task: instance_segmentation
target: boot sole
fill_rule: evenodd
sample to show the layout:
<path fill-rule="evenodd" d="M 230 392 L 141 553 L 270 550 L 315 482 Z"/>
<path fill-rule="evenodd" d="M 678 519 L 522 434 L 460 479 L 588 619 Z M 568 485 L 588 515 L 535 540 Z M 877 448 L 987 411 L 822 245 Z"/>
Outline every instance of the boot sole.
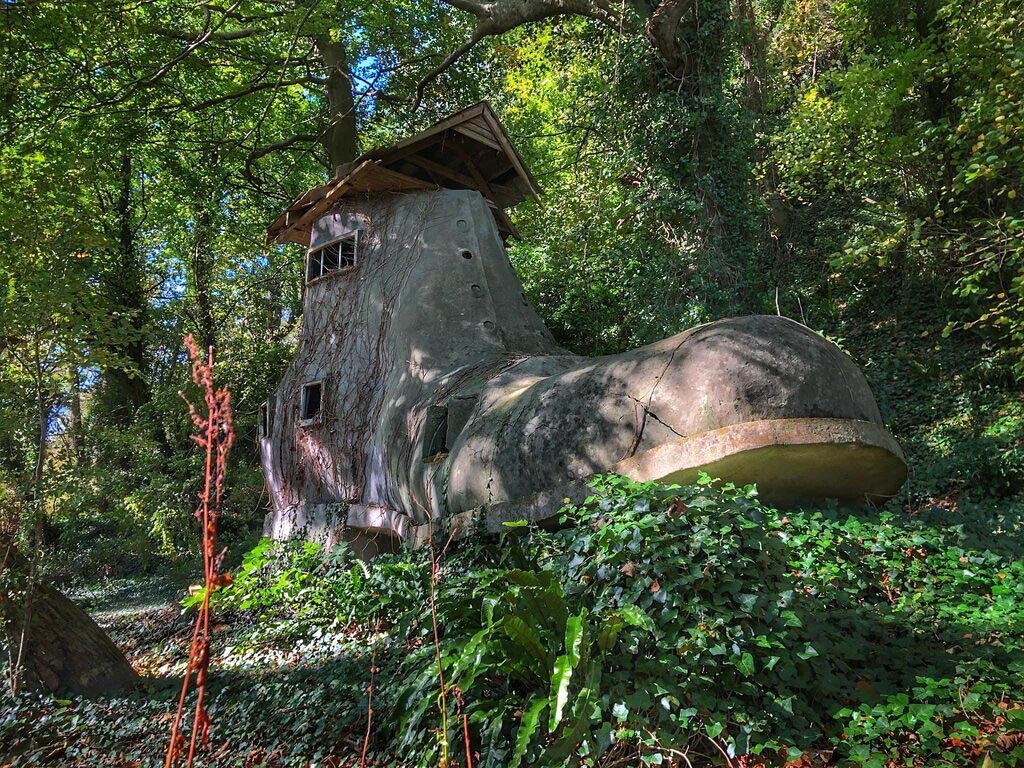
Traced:
<path fill-rule="evenodd" d="M 639 481 L 655 480 L 685 484 L 695 481 L 700 472 L 741 485 L 757 483 L 759 498 L 770 504 L 786 507 L 833 497 L 843 504 L 877 503 L 893 496 L 906 480 L 907 468 L 901 448 L 883 427 L 868 421 L 820 418 L 794 418 L 756 421 L 732 425 L 670 442 L 618 463 L 613 471 Z"/>
<path fill-rule="evenodd" d="M 907 478 L 907 465 L 899 445 L 885 429 L 873 422 L 845 419 L 797 418 L 754 421 L 732 425 L 670 442 L 620 462 L 608 471 L 637 480 L 684 484 L 693 483 L 701 472 L 737 485 L 757 484 L 759 498 L 771 506 L 789 507 L 820 502 L 830 497 L 847 506 L 879 503 L 895 495 Z M 453 515 L 445 524 L 445 537 L 461 538 L 481 529 L 493 534 L 507 529 L 506 524 L 526 521 L 543 525 L 555 525 L 560 511 L 567 502 L 579 503 L 590 494 L 587 480 L 572 480 L 557 489 L 544 491 L 519 499 L 496 503 Z M 429 541 L 429 525 L 405 526 L 401 532 L 406 545 L 417 548 Z"/>

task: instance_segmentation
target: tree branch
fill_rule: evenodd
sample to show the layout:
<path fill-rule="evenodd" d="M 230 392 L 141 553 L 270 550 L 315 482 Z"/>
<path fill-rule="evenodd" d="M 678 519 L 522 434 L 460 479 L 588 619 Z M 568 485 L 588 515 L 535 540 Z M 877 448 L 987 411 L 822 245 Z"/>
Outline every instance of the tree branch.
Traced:
<path fill-rule="evenodd" d="M 304 77 L 299 79 L 258 83 L 246 88 L 235 91 L 194 104 L 181 103 L 178 108 L 193 112 L 201 111 L 224 102 L 235 100 L 267 89 L 323 82 L 315 78 Z"/>
<path fill-rule="evenodd" d="M 231 41 L 249 38 L 261 34 L 262 30 L 251 28 L 209 33 L 197 32 L 184 32 L 171 29 L 150 27 L 146 30 L 160 36 L 192 43 L 200 38 L 206 41 Z"/>
<path fill-rule="evenodd" d="M 300 142 L 308 142 L 312 143 L 320 140 L 322 136 L 310 134 L 298 134 L 287 139 L 262 147 L 255 148 L 249 155 L 247 159 L 247 164 L 273 152 L 288 148 Z"/>
<path fill-rule="evenodd" d="M 478 29 L 469 40 L 446 57 L 444 61 L 424 76 L 416 86 L 414 102 L 411 108 L 414 112 L 420 107 L 426 87 L 453 65 L 486 36 L 481 34 Z"/>
<path fill-rule="evenodd" d="M 446 57 L 443 62 L 426 74 L 417 85 L 413 108 L 414 112 L 421 103 L 426 87 L 440 76 L 485 37 L 495 37 L 525 24 L 560 16 L 575 15 L 591 18 L 607 26 L 618 29 L 620 18 L 606 0 L 492 0 L 484 3 L 473 0 L 440 0 L 445 4 L 471 14 L 477 19 L 476 27 L 470 39 Z"/>

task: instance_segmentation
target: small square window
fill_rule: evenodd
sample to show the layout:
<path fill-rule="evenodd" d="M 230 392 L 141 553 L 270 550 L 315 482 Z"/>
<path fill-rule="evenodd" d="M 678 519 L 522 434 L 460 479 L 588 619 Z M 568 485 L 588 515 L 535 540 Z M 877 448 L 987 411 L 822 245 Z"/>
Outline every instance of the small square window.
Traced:
<path fill-rule="evenodd" d="M 318 381 L 304 384 L 301 391 L 300 406 L 300 423 L 304 424 L 308 424 L 320 418 L 322 411 L 322 382 Z"/>
<path fill-rule="evenodd" d="M 358 231 L 310 251 L 307 258 L 306 279 L 310 281 L 317 279 L 331 272 L 350 269 L 356 266 L 357 256 Z"/>

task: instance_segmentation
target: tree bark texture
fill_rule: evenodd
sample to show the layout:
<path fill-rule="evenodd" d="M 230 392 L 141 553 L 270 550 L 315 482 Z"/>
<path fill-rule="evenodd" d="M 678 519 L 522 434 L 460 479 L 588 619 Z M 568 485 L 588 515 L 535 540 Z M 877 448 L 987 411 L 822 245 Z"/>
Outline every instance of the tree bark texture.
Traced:
<path fill-rule="evenodd" d="M 734 0 L 733 13 L 737 26 L 745 95 L 745 106 L 750 113 L 756 129 L 766 116 L 768 104 L 768 75 L 767 52 L 769 35 L 775 20 L 766 28 L 759 22 L 752 0 Z M 755 164 L 761 168 L 763 174 L 758 183 L 760 193 L 767 202 L 770 212 L 768 226 L 767 239 L 777 259 L 782 258 L 791 220 L 792 208 L 779 192 L 778 167 L 755 135 L 752 157 Z"/>
<path fill-rule="evenodd" d="M 328 121 L 322 140 L 332 171 L 353 160 L 358 155 L 356 113 L 352 90 L 352 82 L 347 57 L 340 41 L 334 41 L 327 33 L 315 37 L 315 46 L 324 66 L 327 81 L 326 88 L 329 112 Z"/>
<path fill-rule="evenodd" d="M 148 304 L 145 291 L 142 257 L 135 241 L 132 195 L 133 168 L 131 156 L 126 152 L 122 157 L 120 171 L 120 192 L 114 209 L 113 236 L 116 242 L 116 256 L 113 267 L 105 282 L 112 309 L 120 314 L 124 324 L 121 329 L 125 337 L 112 351 L 122 359 L 108 366 L 103 375 L 103 401 L 110 416 L 119 426 L 130 424 L 138 407 L 145 403 L 150 395 L 145 378 L 140 373 L 146 369 L 147 347 L 144 334 L 148 312 Z"/>

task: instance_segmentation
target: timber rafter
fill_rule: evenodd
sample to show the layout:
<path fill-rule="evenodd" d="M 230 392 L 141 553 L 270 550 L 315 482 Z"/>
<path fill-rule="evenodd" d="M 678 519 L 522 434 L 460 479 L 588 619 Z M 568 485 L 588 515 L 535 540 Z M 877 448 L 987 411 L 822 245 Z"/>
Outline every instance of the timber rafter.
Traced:
<path fill-rule="evenodd" d="M 313 221 L 351 195 L 443 188 L 478 190 L 485 198 L 494 215 L 500 232 L 506 237 L 520 238 L 506 211 L 529 196 L 539 198 L 539 186 L 510 140 L 499 120 L 486 102 L 481 102 L 437 123 L 424 131 L 388 147 L 373 150 L 338 168 L 335 178 L 326 184 L 311 189 L 295 200 L 267 229 L 268 242 L 292 242 L 308 244 Z"/>

